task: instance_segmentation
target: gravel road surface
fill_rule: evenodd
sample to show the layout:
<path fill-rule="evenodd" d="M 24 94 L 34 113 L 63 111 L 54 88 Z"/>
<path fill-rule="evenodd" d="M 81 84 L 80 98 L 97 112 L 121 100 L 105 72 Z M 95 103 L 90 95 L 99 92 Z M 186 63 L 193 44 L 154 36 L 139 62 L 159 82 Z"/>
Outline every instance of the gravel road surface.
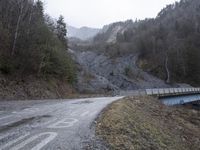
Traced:
<path fill-rule="evenodd" d="M 59 100 L 25 101 L 0 101 L 0 150 L 74 150 L 85 149 L 89 143 L 95 139 L 94 130 L 93 124 L 96 118 L 105 107 L 109 104 L 123 97 L 104 97 L 100 98 L 90 98 L 86 99 L 66 100 Z"/>

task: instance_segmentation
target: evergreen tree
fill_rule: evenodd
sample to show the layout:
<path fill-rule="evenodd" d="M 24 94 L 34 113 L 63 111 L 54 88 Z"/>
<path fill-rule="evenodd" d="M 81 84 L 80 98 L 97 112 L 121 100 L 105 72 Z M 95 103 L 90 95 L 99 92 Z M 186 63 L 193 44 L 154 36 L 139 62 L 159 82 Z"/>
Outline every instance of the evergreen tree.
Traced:
<path fill-rule="evenodd" d="M 64 50 L 67 48 L 66 25 L 64 22 L 64 18 L 60 17 L 57 23 L 48 24 L 54 21 L 49 17 L 47 21 L 44 15 L 44 10 L 42 1 L 38 0 L 35 2 L 32 0 L 0 0 L 0 53 L 0 73 L 6 73 L 11 75 L 24 76 L 31 74 L 42 77 L 54 76 L 54 77 L 67 79 L 69 82 L 73 82 L 75 78 L 75 71 L 74 67 L 73 62 L 68 54 Z"/>
<path fill-rule="evenodd" d="M 67 34 L 66 23 L 64 21 L 64 17 L 61 15 L 57 21 L 57 35 L 60 41 L 62 41 L 62 42 L 65 46 L 67 49 L 67 39 L 66 38 Z"/>

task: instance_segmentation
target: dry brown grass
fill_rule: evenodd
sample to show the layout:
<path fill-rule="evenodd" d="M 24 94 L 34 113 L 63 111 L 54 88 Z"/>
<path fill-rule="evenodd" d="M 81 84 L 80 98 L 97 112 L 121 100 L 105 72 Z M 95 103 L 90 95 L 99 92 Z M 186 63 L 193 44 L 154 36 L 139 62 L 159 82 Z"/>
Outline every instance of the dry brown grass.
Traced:
<path fill-rule="evenodd" d="M 109 149 L 124 150 L 122 149 L 131 150 L 191 150 L 200 150 L 200 112 L 194 110 L 181 107 L 168 107 L 161 104 L 157 99 L 150 97 L 129 97 L 117 102 L 109 106 L 99 119 L 97 126 L 96 134 L 101 138 L 108 143 Z"/>

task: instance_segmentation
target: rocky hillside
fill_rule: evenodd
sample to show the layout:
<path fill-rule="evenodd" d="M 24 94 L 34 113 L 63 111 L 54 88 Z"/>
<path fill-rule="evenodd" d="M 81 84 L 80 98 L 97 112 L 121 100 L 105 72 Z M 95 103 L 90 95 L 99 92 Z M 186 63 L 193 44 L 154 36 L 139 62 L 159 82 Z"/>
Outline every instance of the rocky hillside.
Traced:
<path fill-rule="evenodd" d="M 145 72 L 139 68 L 137 67 L 136 62 L 138 58 L 138 54 L 128 55 L 121 56 L 113 59 L 109 57 L 102 53 L 99 54 L 95 52 L 89 51 L 83 51 L 85 52 L 69 50 L 73 56 L 79 67 L 78 79 L 77 88 L 82 92 L 110 92 L 122 90 L 132 90 L 137 89 L 165 87 L 169 87 L 169 85 L 166 85 L 165 82 Z"/>
<path fill-rule="evenodd" d="M 93 44 L 92 42 L 77 44 L 75 48 L 84 52 L 81 57 L 81 64 L 96 74 L 104 77 L 115 86 L 122 89 L 128 89 L 141 88 L 151 86 L 152 76 L 153 75 L 171 85 L 173 84 L 185 82 L 194 86 L 199 86 L 200 82 L 200 71 L 199 67 L 200 51 L 199 53 L 200 44 L 198 39 L 200 38 L 200 0 L 181 0 L 181 1 L 167 6 L 159 12 L 156 18 L 141 20 L 134 22 L 130 20 L 123 22 L 118 22 L 107 25 L 93 38 Z M 156 88 L 158 86 L 157 82 L 153 82 Z M 143 72 L 139 76 L 138 72 Z M 162 85 L 160 81 L 158 85 Z"/>

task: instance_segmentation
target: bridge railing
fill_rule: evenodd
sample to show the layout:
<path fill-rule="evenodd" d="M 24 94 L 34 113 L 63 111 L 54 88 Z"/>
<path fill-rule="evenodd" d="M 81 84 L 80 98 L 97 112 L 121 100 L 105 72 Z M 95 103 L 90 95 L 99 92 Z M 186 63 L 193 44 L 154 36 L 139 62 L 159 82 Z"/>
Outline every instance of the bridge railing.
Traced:
<path fill-rule="evenodd" d="M 158 89 L 147 89 L 145 90 L 147 95 L 151 95 L 151 96 L 153 95 L 158 96 L 173 95 L 187 94 L 200 93 L 200 88 L 162 88 Z"/>
<path fill-rule="evenodd" d="M 136 90 L 132 90 L 126 91 L 120 91 L 118 94 L 122 96 L 136 96 L 143 95 L 147 95 L 145 90 L 143 88 L 142 90 L 140 89 Z"/>

